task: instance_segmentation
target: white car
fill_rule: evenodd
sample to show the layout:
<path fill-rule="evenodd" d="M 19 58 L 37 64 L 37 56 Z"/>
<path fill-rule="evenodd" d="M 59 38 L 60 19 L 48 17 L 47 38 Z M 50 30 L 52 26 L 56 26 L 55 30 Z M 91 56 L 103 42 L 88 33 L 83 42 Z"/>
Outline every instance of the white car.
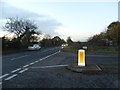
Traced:
<path fill-rule="evenodd" d="M 41 46 L 37 44 L 33 44 L 29 46 L 28 45 L 28 50 L 40 50 L 41 48 Z"/>

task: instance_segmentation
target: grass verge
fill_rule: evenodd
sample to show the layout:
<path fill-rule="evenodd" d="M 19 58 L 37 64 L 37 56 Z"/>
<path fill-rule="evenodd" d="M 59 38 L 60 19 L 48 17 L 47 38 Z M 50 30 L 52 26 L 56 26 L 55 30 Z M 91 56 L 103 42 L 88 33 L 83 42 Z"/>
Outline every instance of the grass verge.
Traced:
<path fill-rule="evenodd" d="M 97 48 L 99 47 L 96 47 L 92 48 L 88 48 L 88 50 L 86 50 L 86 54 L 90 54 L 94 55 L 92 54 L 103 55 L 118 55 L 118 53 L 117 48 L 111 47 L 103 47 L 99 48 L 101 47 Z M 78 49 L 73 48 L 69 46 L 67 47 L 63 47 L 65 48 L 61 49 L 61 51 L 66 52 L 68 52 L 77 53 Z"/>
<path fill-rule="evenodd" d="M 70 48 L 72 47 L 65 47 L 62 49 L 60 50 L 64 52 L 69 52 L 76 53 L 78 51 L 75 49 Z"/>

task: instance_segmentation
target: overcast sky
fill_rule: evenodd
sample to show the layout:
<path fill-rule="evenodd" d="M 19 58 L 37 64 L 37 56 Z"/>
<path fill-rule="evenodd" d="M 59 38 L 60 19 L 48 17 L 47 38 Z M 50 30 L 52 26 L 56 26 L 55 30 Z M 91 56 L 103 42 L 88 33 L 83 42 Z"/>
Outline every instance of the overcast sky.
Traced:
<path fill-rule="evenodd" d="M 118 21 L 118 2 L 43 2 L 36 0 L 29 0 L 31 1 L 25 0 L 2 0 L 0 3 L 0 9 L 2 10 L 2 14 L 0 14 L 0 19 L 1 17 L 0 23 L 1 27 L 3 26 L 6 20 L 6 18 L 11 17 L 16 17 L 27 18 L 33 20 L 39 27 L 39 29 L 42 33 L 47 34 L 54 35 L 52 36 L 58 35 L 61 37 L 66 39 L 69 36 L 71 36 L 72 40 L 77 41 L 84 41 L 88 39 L 88 37 L 89 37 L 95 34 L 99 34 L 100 32 L 104 31 L 107 26 L 112 22 L 114 21 Z M 0 37 L 2 34 L 1 32 L 1 34 Z"/>

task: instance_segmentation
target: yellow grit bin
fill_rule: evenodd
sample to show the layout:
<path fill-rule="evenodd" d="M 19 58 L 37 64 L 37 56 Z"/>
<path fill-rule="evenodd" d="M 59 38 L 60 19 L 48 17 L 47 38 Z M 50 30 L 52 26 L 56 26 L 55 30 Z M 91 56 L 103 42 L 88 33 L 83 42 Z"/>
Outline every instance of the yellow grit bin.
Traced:
<path fill-rule="evenodd" d="M 85 66 L 85 50 L 81 49 L 79 50 L 78 51 L 78 66 Z"/>

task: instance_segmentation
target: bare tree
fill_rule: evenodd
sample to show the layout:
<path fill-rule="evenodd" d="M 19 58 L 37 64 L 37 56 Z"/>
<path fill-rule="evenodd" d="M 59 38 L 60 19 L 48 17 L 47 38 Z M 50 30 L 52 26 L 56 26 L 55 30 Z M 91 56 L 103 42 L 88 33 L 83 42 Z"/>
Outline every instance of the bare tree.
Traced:
<path fill-rule="evenodd" d="M 15 18 L 9 18 L 7 21 L 7 22 L 4 27 L 4 30 L 10 32 L 10 33 L 14 33 L 16 36 L 18 40 L 18 42 L 23 42 L 21 41 L 26 42 L 26 44 L 27 46 L 30 42 L 31 37 L 34 37 L 31 35 L 36 34 L 41 34 L 37 32 L 38 27 L 37 26 L 34 22 L 29 21 L 31 20 L 22 19 L 17 17 Z"/>
<path fill-rule="evenodd" d="M 37 25 L 32 22 L 29 20 L 27 20 L 16 17 L 17 18 L 9 18 L 7 21 L 7 22 L 4 27 L 5 31 L 7 31 L 11 33 L 13 33 L 18 37 L 16 38 L 20 38 L 21 37 L 22 39 L 22 35 L 23 37 L 25 33 L 28 32 L 35 33 L 36 28 L 37 30 Z"/>

